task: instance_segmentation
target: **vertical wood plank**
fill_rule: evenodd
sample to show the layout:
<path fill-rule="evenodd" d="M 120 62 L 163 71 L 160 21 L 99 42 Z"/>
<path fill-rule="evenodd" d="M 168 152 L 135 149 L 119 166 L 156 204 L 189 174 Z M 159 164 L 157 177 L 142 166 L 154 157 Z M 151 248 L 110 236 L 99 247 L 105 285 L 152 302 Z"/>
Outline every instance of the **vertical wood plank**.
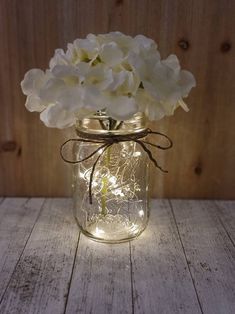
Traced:
<path fill-rule="evenodd" d="M 178 313 L 180 314 L 185 313 L 201 313 L 196 294 L 183 251 L 169 204 L 167 200 L 153 200 L 151 207 L 152 208 L 149 225 L 146 230 L 137 241 L 131 242 L 132 271 L 134 303 L 134 313 L 146 313 L 151 314 L 162 313 L 167 314 Z"/>
<path fill-rule="evenodd" d="M 152 180 L 152 195 L 160 197 L 211 198 L 230 199 L 234 198 L 235 184 L 235 165 L 234 161 L 235 149 L 235 134 L 234 130 L 235 98 L 234 79 L 235 61 L 235 21 L 234 17 L 235 1 L 226 0 L 146 0 L 124 1 L 110 0 L 42 0 L 38 1 L 22 0 L 0 0 L 0 58 L 1 62 L 0 81 L 1 106 L 0 125 L 0 195 L 59 196 L 70 195 L 70 176 L 69 167 L 62 162 L 59 155 L 59 147 L 67 137 L 76 136 L 73 129 L 65 131 L 46 128 L 40 121 L 37 113 L 28 113 L 24 107 L 25 98 L 20 89 L 20 84 L 25 72 L 32 68 L 48 68 L 48 62 L 56 48 L 66 48 L 66 44 L 78 37 L 83 37 L 90 33 L 104 33 L 116 30 L 132 35 L 143 34 L 156 40 L 163 58 L 174 52 L 181 61 L 182 66 L 195 74 L 197 85 L 187 100 L 190 110 L 187 114 L 178 108 L 174 116 L 152 123 L 152 128 L 166 133 L 173 139 L 174 147 L 170 152 L 159 152 L 157 159 L 171 173 L 167 176 L 155 171 Z M 180 44 L 182 40 L 187 42 L 187 48 Z"/>
<path fill-rule="evenodd" d="M 20 84 L 25 72 L 32 68 L 48 69 L 48 62 L 53 55 L 55 48 L 64 46 L 62 26 L 66 29 L 71 20 L 64 25 L 63 18 L 66 14 L 62 11 L 61 0 L 37 1 L 24 0 L 20 2 L 15 0 L 10 1 L 2 0 L 0 4 L 0 36 L 2 40 L 0 47 L 0 59 L 3 60 L 0 73 L 0 92 L 2 99 L 0 122 L 0 195 L 15 196 L 19 195 L 36 196 L 57 196 L 70 195 L 70 168 L 61 160 L 59 152 L 60 146 L 68 136 L 74 135 L 74 131 L 68 130 L 64 131 L 46 128 L 40 120 L 38 114 L 27 112 L 25 105 L 25 97 L 22 93 Z M 68 5 L 64 11 L 68 11 L 70 4 L 75 1 L 68 0 Z M 14 145 L 7 145 L 14 142 Z"/>
<path fill-rule="evenodd" d="M 42 198 L 36 199 L 16 198 L 11 199 L 5 199 L 1 205 L 0 203 L 0 302 L 17 263 L 28 240 L 32 229 L 36 221 L 43 203 L 44 199 Z"/>
<path fill-rule="evenodd" d="M 66 311 L 67 314 L 82 313 L 86 314 L 90 313 L 115 314 L 128 314 L 132 312 L 131 274 L 130 265 L 130 257 L 129 244 L 127 243 L 112 245 L 104 244 L 95 242 L 88 239 L 82 235 L 79 244 L 71 285 Z"/>
<path fill-rule="evenodd" d="M 204 313 L 209 314 L 221 313 L 232 314 L 235 312 L 235 248 L 217 216 L 214 202 L 208 201 L 191 201 L 173 200 L 172 204 L 175 217 L 178 226 L 181 239 L 184 247 L 188 262 L 195 284 L 201 305 Z"/>
<path fill-rule="evenodd" d="M 28 313 L 58 314 L 63 313 L 67 296 L 70 279 L 75 255 L 79 233 L 71 212 L 71 201 L 63 199 L 48 199 L 44 205 L 40 216 L 34 228 L 22 255 L 13 274 L 0 306 L 0 313 L 15 313 L 19 314 Z"/>

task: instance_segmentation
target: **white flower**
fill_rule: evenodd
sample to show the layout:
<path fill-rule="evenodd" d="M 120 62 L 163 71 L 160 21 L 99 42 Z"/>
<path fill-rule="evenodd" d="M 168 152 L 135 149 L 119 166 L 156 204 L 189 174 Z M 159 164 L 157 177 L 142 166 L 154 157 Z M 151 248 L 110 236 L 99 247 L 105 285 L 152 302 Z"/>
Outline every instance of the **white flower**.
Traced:
<path fill-rule="evenodd" d="M 132 71 L 133 72 L 126 71 L 126 80 L 125 80 L 123 85 L 120 86 L 118 90 L 118 91 L 120 95 L 120 92 L 124 94 L 128 94 L 133 96 L 136 94 L 137 90 L 139 87 L 140 83 L 141 83 L 138 75 Z"/>
<path fill-rule="evenodd" d="M 45 75 L 43 71 L 39 69 L 31 69 L 26 73 L 22 82 L 21 83 L 21 87 L 24 94 L 27 95 L 33 94 L 37 92 L 38 88 L 42 85 L 43 81 Z"/>
<path fill-rule="evenodd" d="M 43 104 L 41 100 L 37 95 L 31 94 L 32 95 L 28 95 L 26 100 L 25 107 L 29 110 L 27 111 L 34 112 L 40 112 L 45 109 L 45 105 Z"/>
<path fill-rule="evenodd" d="M 44 122 L 46 126 L 51 127 L 63 128 L 68 127 L 75 124 L 77 116 L 83 117 L 85 113 L 94 113 L 98 110 L 102 109 L 104 105 L 104 99 L 103 102 L 99 89 L 97 89 L 93 86 L 83 88 L 80 86 L 68 86 L 64 85 L 64 86 L 57 90 L 54 97 L 54 102 L 49 104 L 45 110 L 41 113 L 40 118 Z"/>
<path fill-rule="evenodd" d="M 136 37 L 135 35 L 134 41 L 136 41 L 140 47 L 143 47 L 143 49 L 147 49 L 147 50 L 153 47 L 156 48 L 157 48 L 157 46 L 155 42 L 151 39 L 146 37 L 147 36 L 141 35 L 137 35 Z"/>
<path fill-rule="evenodd" d="M 117 95 L 126 95 L 131 96 L 135 95 L 140 83 L 139 77 L 133 72 L 122 70 L 119 72 L 112 72 L 112 77 L 113 79 L 111 83 L 107 86 L 106 90 L 111 92 Z"/>
<path fill-rule="evenodd" d="M 61 79 L 57 79 L 59 78 L 52 77 L 39 89 L 38 94 L 40 98 L 43 103 L 48 104 L 54 103 L 57 98 L 59 93 L 60 93 L 61 89 L 63 89 L 65 85 L 64 81 Z"/>
<path fill-rule="evenodd" d="M 157 100 L 150 95 L 146 90 L 142 89 L 140 91 L 139 89 L 135 98 L 139 108 L 139 111 L 144 112 L 147 117 L 152 121 L 161 119 L 165 116 L 169 116 L 174 114 L 175 109 L 177 109 L 180 105 L 185 111 L 189 110 L 187 106 L 183 100 L 181 99 L 174 103 L 160 100 Z"/>
<path fill-rule="evenodd" d="M 131 118 L 133 115 L 134 114 L 138 112 L 138 107 L 134 99 L 135 98 L 124 96 L 115 96 L 117 97 L 110 98 L 109 104 L 107 107 L 106 111 L 108 115 L 117 120 L 125 120 Z"/>
<path fill-rule="evenodd" d="M 32 112 L 34 111 L 41 112 L 44 108 L 45 110 L 45 105 L 41 100 L 39 96 L 39 92 L 42 87 L 47 81 L 51 76 L 50 72 L 46 70 L 46 73 L 39 69 L 31 69 L 26 73 L 22 82 L 21 81 L 21 86 L 23 93 L 28 96 L 27 97 L 26 103 L 25 105 L 28 110 Z"/>
<path fill-rule="evenodd" d="M 125 57 L 135 48 L 135 44 L 134 39 L 130 36 L 124 35 L 123 33 L 119 32 L 111 32 L 107 34 L 101 34 L 97 36 L 97 40 L 101 48 L 103 45 L 115 44 L 119 51 L 121 50 L 122 54 L 123 54 L 123 58 L 127 58 Z"/>
<path fill-rule="evenodd" d="M 95 66 L 91 67 L 89 71 L 87 73 L 85 77 L 84 84 L 87 85 L 91 85 L 101 90 L 105 90 L 113 81 L 113 79 L 112 70 L 105 65 L 100 63 Z"/>
<path fill-rule="evenodd" d="M 123 54 L 116 43 L 112 42 L 111 43 L 105 44 L 102 45 L 99 55 L 101 59 L 101 61 L 108 65 L 108 66 L 112 67 L 117 65 L 120 64 L 123 59 Z"/>
<path fill-rule="evenodd" d="M 96 58 L 98 56 L 99 46 L 98 42 L 93 38 L 90 36 L 89 38 L 83 39 L 77 39 L 72 43 L 74 44 L 68 44 L 66 55 L 67 60 L 68 59 L 70 63 L 74 65 L 79 64 L 79 62 L 85 62 L 83 61 L 89 62 L 93 62 Z"/>
<path fill-rule="evenodd" d="M 159 120 L 165 116 L 166 114 L 164 108 L 159 101 L 157 101 L 147 92 L 143 89 L 139 89 L 135 98 L 138 105 L 139 109 L 140 112 L 144 112 L 147 117 L 152 121 L 155 120 Z"/>
<path fill-rule="evenodd" d="M 85 39 L 77 39 L 67 45 L 67 51 L 57 49 L 49 64 L 49 69 L 44 72 L 39 69 L 33 69 L 27 72 L 21 84 L 23 93 L 27 96 L 26 107 L 29 111 L 36 111 L 41 112 L 40 119 L 49 127 L 65 128 L 75 124 L 77 119 L 83 118 L 87 115 L 105 109 L 107 114 L 115 119 L 122 120 L 128 119 L 138 111 L 143 111 L 150 120 L 157 120 L 174 113 L 175 109 L 180 106 L 187 112 L 188 108 L 183 100 L 196 84 L 194 77 L 189 71 L 181 70 L 179 62 L 174 54 L 162 61 L 156 44 L 153 40 L 142 35 L 131 37 L 119 32 L 98 35 L 88 34 Z"/>
<path fill-rule="evenodd" d="M 107 102 L 107 98 L 105 94 L 98 88 L 94 86 L 90 85 L 91 86 L 87 85 L 89 86 L 84 86 L 83 103 L 83 107 L 89 109 L 93 109 L 94 113 L 98 110 L 100 110 L 106 107 Z"/>
<path fill-rule="evenodd" d="M 71 86 L 79 84 L 83 82 L 90 68 L 90 67 L 87 63 L 83 62 L 81 62 L 75 67 L 71 65 L 56 65 L 51 71 L 54 77 L 62 79 L 66 84 Z"/>
<path fill-rule="evenodd" d="M 83 98 L 84 90 L 80 87 L 82 86 L 64 86 L 59 92 L 56 99 L 56 104 L 60 104 L 60 108 L 62 108 L 68 112 L 72 113 L 76 113 L 79 109 L 83 107 Z"/>
<path fill-rule="evenodd" d="M 127 74 L 126 71 L 120 70 L 122 71 L 116 72 L 112 71 L 112 80 L 108 86 L 107 85 L 107 90 L 113 92 L 117 91 L 119 87 L 123 85 L 127 78 Z"/>
<path fill-rule="evenodd" d="M 171 55 L 166 59 L 161 62 L 169 69 L 168 75 L 172 77 L 172 80 L 175 80 L 175 83 L 180 90 L 181 94 L 181 97 L 187 97 L 191 89 L 196 86 L 196 82 L 194 77 L 190 72 L 185 70 L 181 70 L 178 58 L 174 55 Z"/>
<path fill-rule="evenodd" d="M 177 57 L 171 54 L 166 60 L 160 61 L 160 60 L 154 65 L 147 61 L 145 67 L 141 67 L 136 71 L 139 71 L 140 78 L 143 84 L 144 89 L 146 93 L 147 101 L 141 105 L 141 110 L 145 105 L 146 107 L 144 110 L 147 115 L 151 120 L 161 118 L 165 115 L 172 115 L 175 109 L 179 106 L 186 110 L 188 109 L 186 105 L 181 99 L 187 96 L 192 87 L 196 85 L 195 79 L 191 73 L 187 71 L 181 71 L 179 63 Z M 153 114 L 154 108 L 157 112 Z M 154 101 L 156 105 L 154 106 Z"/>
<path fill-rule="evenodd" d="M 69 64 L 69 61 L 67 59 L 63 49 L 56 49 L 54 55 L 51 59 L 49 63 L 50 70 L 51 69 L 55 68 L 54 67 L 54 66 L 59 65 L 65 65 Z"/>
<path fill-rule="evenodd" d="M 60 129 L 69 127 L 75 124 L 76 120 L 76 118 L 74 114 L 65 110 L 61 104 L 50 104 L 45 110 L 41 112 L 40 117 L 41 121 L 43 121 L 46 126 L 49 127 L 59 128 Z"/>
<path fill-rule="evenodd" d="M 179 87 L 180 85 L 181 90 L 181 94 L 182 98 L 183 98 L 187 97 L 192 88 L 196 86 L 196 81 L 194 77 L 191 72 L 184 70 L 183 69 L 180 73 L 180 76 L 178 82 Z"/>

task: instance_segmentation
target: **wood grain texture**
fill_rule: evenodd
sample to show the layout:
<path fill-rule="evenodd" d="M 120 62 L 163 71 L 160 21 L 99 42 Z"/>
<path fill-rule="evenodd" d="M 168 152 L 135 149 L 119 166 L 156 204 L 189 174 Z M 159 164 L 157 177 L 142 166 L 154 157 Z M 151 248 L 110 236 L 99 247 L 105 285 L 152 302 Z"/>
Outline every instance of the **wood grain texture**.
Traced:
<path fill-rule="evenodd" d="M 64 313 L 64 310 L 69 286 L 78 239 L 78 229 L 72 215 L 71 208 L 71 201 L 63 199 L 48 199 L 44 205 L 40 216 L 34 227 L 29 240 L 11 278 L 11 280 L 4 294 L 0 308 L 0 313 L 3 314 L 9 313 L 13 314 L 30 313 L 57 314 Z"/>
<path fill-rule="evenodd" d="M 130 256 L 129 244 L 125 243 L 116 245 L 110 245 L 94 242 L 81 235 L 78 250 L 68 300 L 66 311 L 66 314 L 83 313 L 124 314 L 128 314 L 132 312 L 132 300 L 131 279 Z"/>
<path fill-rule="evenodd" d="M 234 202 L 171 200 L 154 200 L 151 205 L 152 213 L 148 228 L 138 239 L 128 243 L 109 245 L 91 241 L 79 233 L 71 212 L 71 201 L 64 199 L 47 199 L 42 205 L 43 199 L 28 199 L 19 198 L 11 199 L 5 198 L 0 207 L 0 314 L 69 314 L 82 313 L 97 314 L 101 313 L 114 314 L 132 313 L 155 314 L 233 314 L 235 310 L 235 249 L 233 240 L 234 232 Z"/>
<path fill-rule="evenodd" d="M 188 201 L 174 200 L 172 202 L 173 210 L 181 239 L 185 252 L 189 266 L 195 285 L 203 313 L 212 314 L 222 313 L 231 314 L 235 312 L 235 248 L 228 234 L 217 215 L 215 203 L 208 201 Z M 234 225 L 235 221 L 234 217 L 230 216 Z"/>
<path fill-rule="evenodd" d="M 134 307 L 134 313 L 143 313 L 154 314 L 159 313 L 169 314 L 176 313 L 180 314 L 187 313 L 198 314 L 202 313 L 197 299 L 197 295 L 189 272 L 188 267 L 180 241 L 174 219 L 172 215 L 170 206 L 167 200 L 163 201 L 155 201 L 152 204 L 152 208 L 149 225 L 147 229 L 141 237 L 136 241 L 131 242 L 131 253 L 133 269 L 132 268 Z"/>
<path fill-rule="evenodd" d="M 26 195 L 61 196 L 70 194 L 70 168 L 61 161 L 58 153 L 60 144 L 68 137 L 74 134 L 73 130 L 64 131 L 48 129 L 39 121 L 38 114 L 30 114 L 24 107 L 25 98 L 22 94 L 19 84 L 27 70 L 31 68 L 47 68 L 49 59 L 57 47 L 65 48 L 67 43 L 78 37 L 83 37 L 88 33 L 102 33 L 117 30 L 133 35 L 141 33 L 158 41 L 160 51 L 163 57 L 175 52 L 180 59 L 182 66 L 195 74 L 198 86 L 192 92 L 188 100 L 190 110 L 187 114 L 179 109 L 174 116 L 152 124 L 154 129 L 167 133 L 174 140 L 174 147 L 172 151 L 159 153 L 158 160 L 170 173 L 166 176 L 155 170 L 152 179 L 152 195 L 160 197 L 205 198 L 235 198 L 235 128 L 234 124 L 235 112 L 235 90 L 234 86 L 235 64 L 235 0 L 191 0 L 187 1 L 173 0 L 98 0 L 38 0 L 34 1 L 26 0 L 1 0 L 0 5 L 0 35 L 1 39 L 0 52 L 1 65 L 0 78 L 1 109 L 0 124 L 0 195 Z"/>
<path fill-rule="evenodd" d="M 235 202 L 233 201 L 217 201 L 215 202 L 216 206 L 217 214 L 223 226 L 234 245 L 235 247 Z"/>
<path fill-rule="evenodd" d="M 10 279 L 17 263 L 29 238 L 29 237 L 40 212 L 44 199 L 35 199 L 18 198 L 14 199 L 5 199 L 3 203 L 0 204 L 0 275 L 0 300 L 1 300 Z"/>

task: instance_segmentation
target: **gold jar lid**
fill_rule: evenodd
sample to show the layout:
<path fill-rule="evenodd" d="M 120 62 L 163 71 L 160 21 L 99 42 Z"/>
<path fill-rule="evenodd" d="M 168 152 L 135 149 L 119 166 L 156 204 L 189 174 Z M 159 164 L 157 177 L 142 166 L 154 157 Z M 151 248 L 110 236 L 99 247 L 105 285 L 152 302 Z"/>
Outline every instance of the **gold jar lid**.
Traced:
<path fill-rule="evenodd" d="M 146 116 L 142 113 L 137 113 L 131 118 L 127 120 L 122 121 L 113 119 L 101 112 L 87 117 L 82 119 L 77 120 L 76 125 L 76 130 L 84 133 L 97 134 L 118 135 L 131 134 L 141 132 L 146 129 Z"/>

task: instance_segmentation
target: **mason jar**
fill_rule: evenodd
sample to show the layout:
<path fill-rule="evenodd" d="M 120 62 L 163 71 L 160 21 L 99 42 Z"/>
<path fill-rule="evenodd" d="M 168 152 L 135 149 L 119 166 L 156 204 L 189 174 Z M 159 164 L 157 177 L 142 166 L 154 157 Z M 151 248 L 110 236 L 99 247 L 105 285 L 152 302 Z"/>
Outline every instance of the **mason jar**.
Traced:
<path fill-rule="evenodd" d="M 149 198 L 148 194 L 149 186 L 149 160 L 148 156 L 141 146 L 137 142 L 130 140 L 114 142 L 108 147 L 101 148 L 102 144 L 100 138 L 109 140 L 116 136 L 127 137 L 134 134 L 142 133 L 146 128 L 145 119 L 142 114 L 137 114 L 131 119 L 124 121 L 120 121 L 112 119 L 104 114 L 100 113 L 77 121 L 76 128 L 78 138 L 85 138 L 86 141 L 74 142 L 73 147 L 73 152 L 75 159 L 81 161 L 74 166 L 73 171 L 73 188 L 74 214 L 79 227 L 85 235 L 95 240 L 103 242 L 114 243 L 128 241 L 140 235 L 147 226 L 149 215 Z"/>

